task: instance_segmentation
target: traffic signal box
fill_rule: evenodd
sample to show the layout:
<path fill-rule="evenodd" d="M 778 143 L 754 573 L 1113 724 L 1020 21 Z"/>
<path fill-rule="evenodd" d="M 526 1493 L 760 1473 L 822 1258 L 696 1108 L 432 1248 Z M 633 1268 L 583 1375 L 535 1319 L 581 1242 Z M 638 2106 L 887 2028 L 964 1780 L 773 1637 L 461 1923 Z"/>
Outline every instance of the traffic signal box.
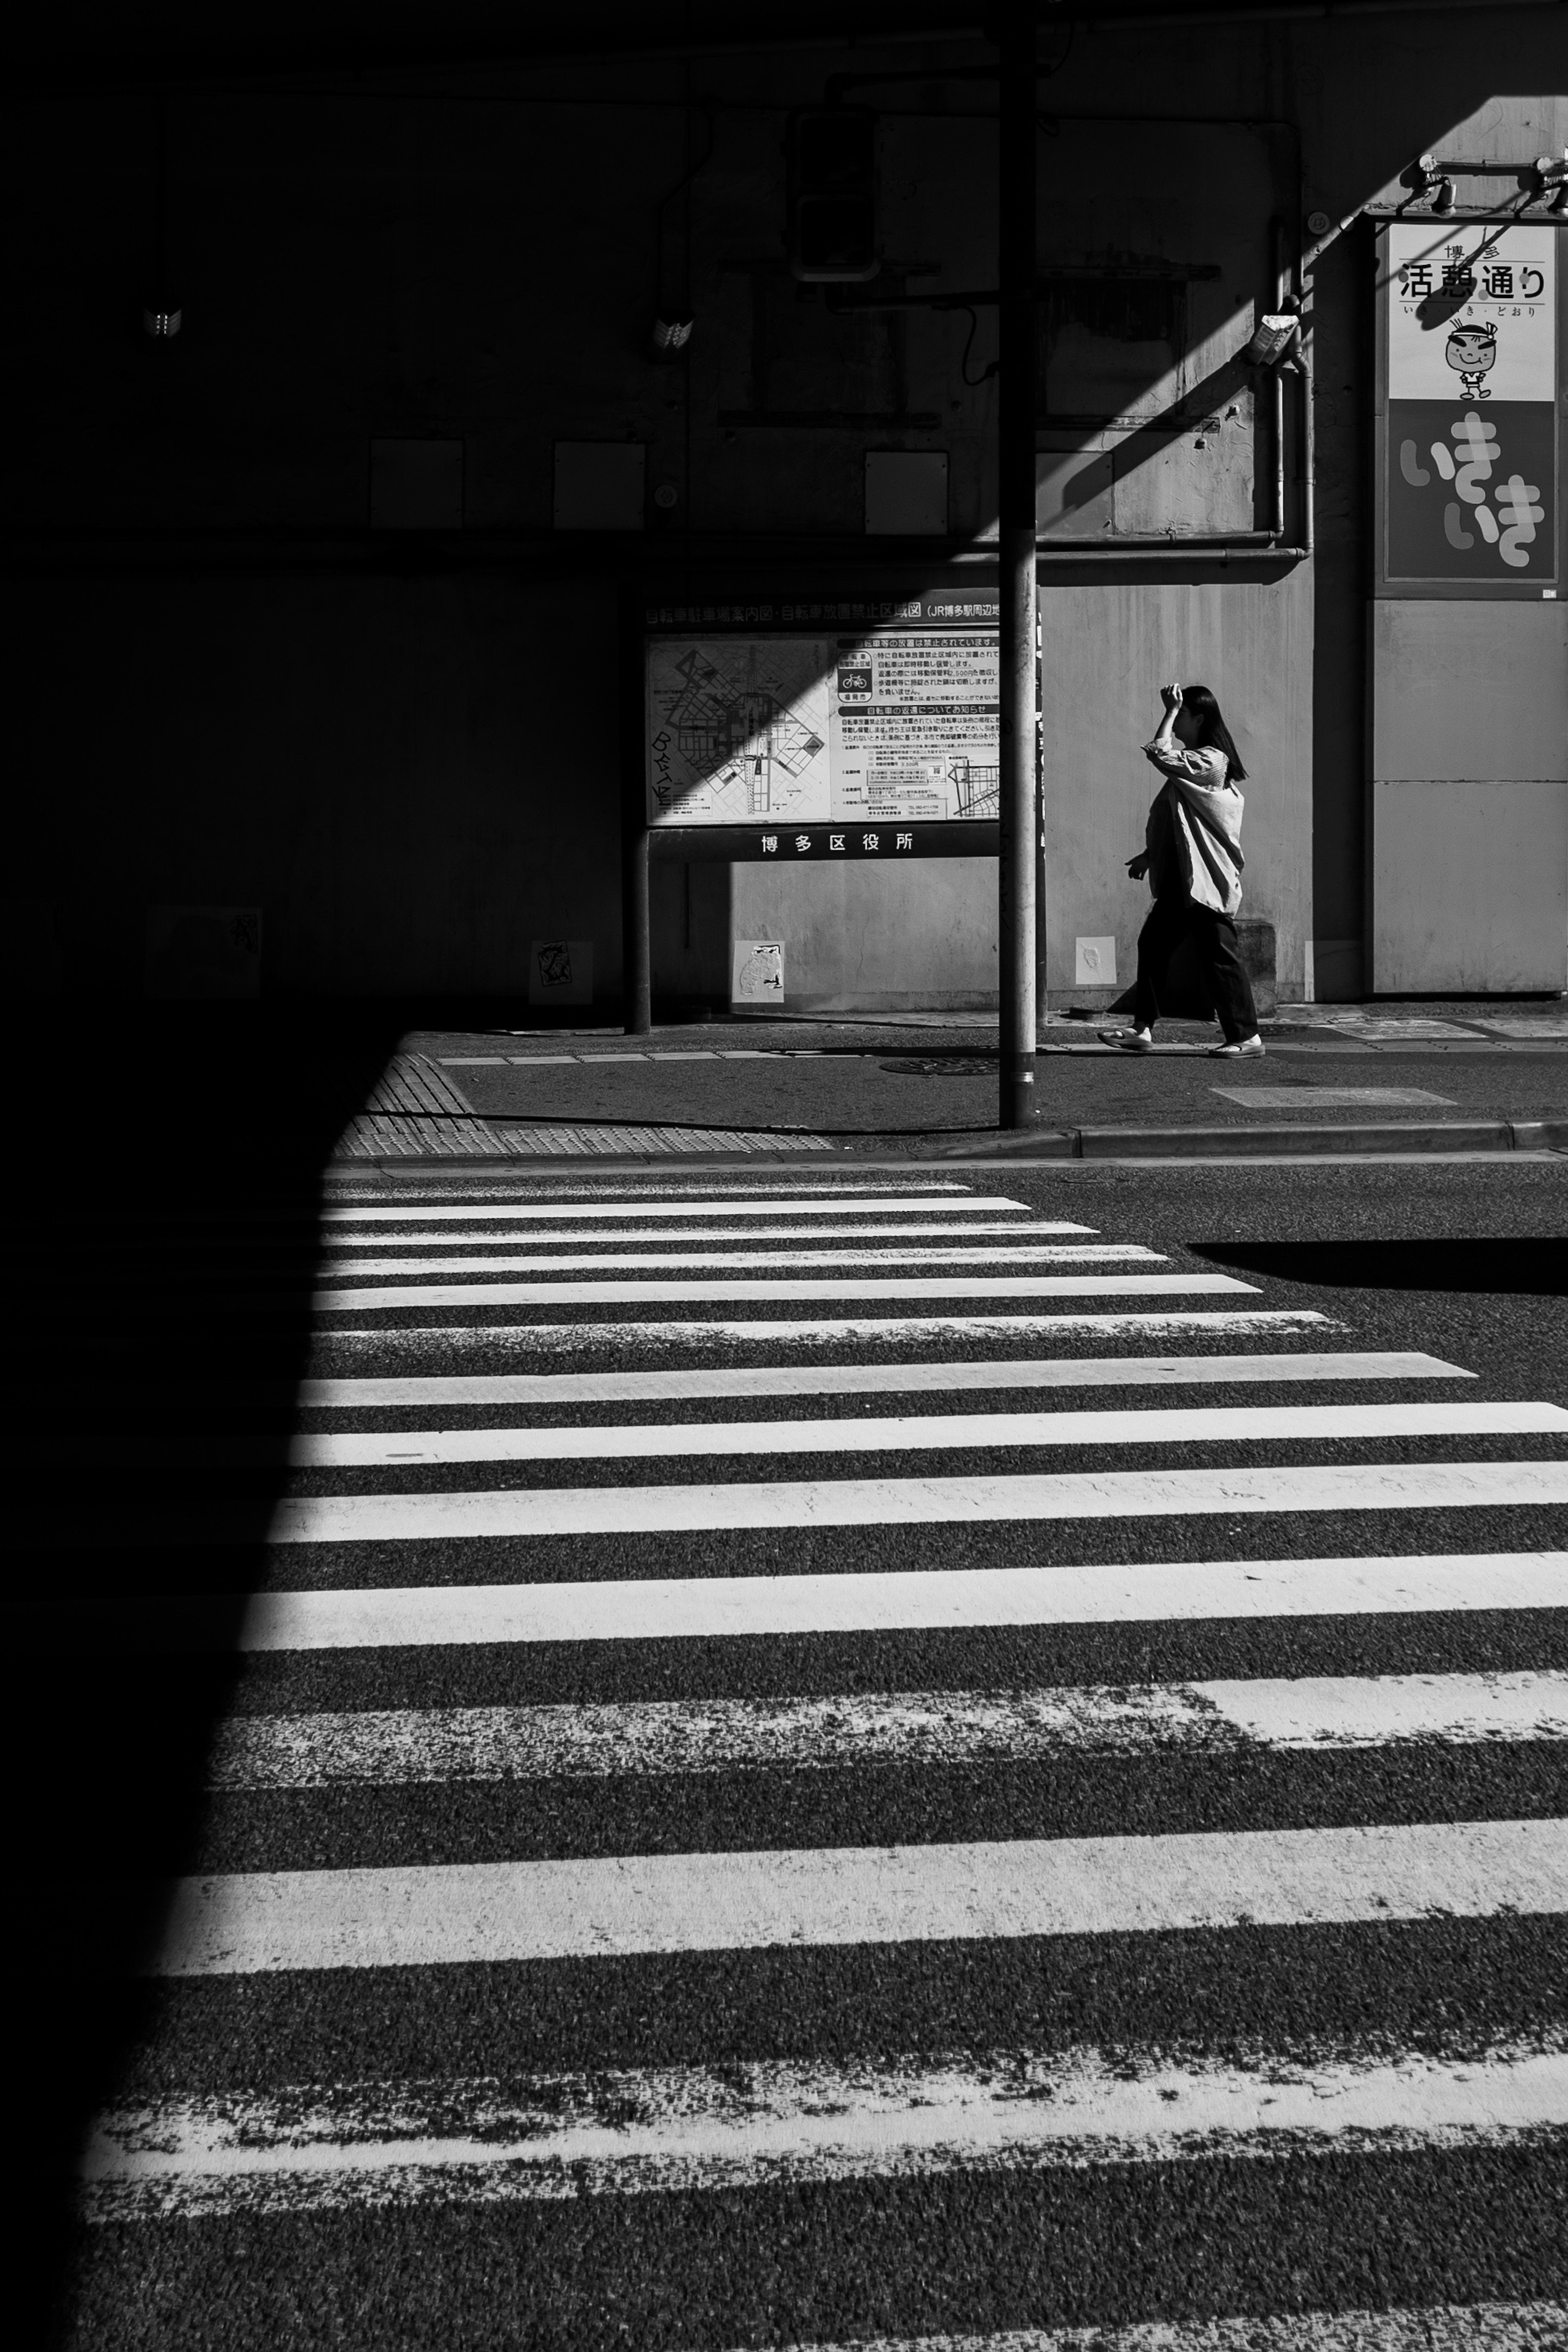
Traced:
<path fill-rule="evenodd" d="M 788 254 L 791 272 L 797 280 L 828 284 L 863 282 L 878 275 L 876 201 L 877 117 L 869 109 L 846 107 L 800 110 L 791 115 L 787 127 Z"/>

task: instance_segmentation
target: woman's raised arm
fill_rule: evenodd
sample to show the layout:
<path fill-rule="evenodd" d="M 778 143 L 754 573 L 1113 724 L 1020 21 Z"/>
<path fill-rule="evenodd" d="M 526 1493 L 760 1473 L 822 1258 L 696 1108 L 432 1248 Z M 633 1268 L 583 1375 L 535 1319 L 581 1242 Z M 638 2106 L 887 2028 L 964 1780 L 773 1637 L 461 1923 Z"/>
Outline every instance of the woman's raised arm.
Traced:
<path fill-rule="evenodd" d="M 1163 716 L 1155 736 L 1143 748 L 1146 757 L 1158 761 L 1161 754 L 1171 755 L 1176 749 L 1174 730 L 1177 712 L 1182 706 L 1183 695 L 1180 684 L 1173 682 L 1161 688 L 1163 709 Z"/>

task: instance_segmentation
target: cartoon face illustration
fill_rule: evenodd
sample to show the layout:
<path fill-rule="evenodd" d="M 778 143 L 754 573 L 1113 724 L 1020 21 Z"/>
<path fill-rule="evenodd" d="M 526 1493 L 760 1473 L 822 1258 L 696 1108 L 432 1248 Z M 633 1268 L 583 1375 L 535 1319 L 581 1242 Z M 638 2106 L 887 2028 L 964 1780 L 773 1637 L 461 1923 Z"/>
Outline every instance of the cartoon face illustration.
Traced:
<path fill-rule="evenodd" d="M 1450 329 L 1445 354 L 1448 367 L 1460 373 L 1463 394 L 1473 398 L 1489 398 L 1490 393 L 1482 386 L 1481 378 L 1494 367 L 1497 356 L 1496 331 L 1490 325 L 1457 323 Z"/>

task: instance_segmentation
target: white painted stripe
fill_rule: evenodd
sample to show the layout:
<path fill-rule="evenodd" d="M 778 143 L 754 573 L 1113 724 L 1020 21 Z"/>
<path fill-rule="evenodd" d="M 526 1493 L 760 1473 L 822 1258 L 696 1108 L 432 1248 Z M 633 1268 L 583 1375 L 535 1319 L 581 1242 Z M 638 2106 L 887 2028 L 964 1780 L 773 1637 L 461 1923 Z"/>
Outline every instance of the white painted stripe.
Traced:
<path fill-rule="evenodd" d="M 270 1591 L 252 1597 L 237 1643 L 242 1651 L 785 1636 L 980 1627 L 1210 1622 L 1317 1616 L 1535 1611 L 1568 1607 L 1568 1551 L 1554 1551 L 690 1578 Z"/>
<path fill-rule="evenodd" d="M 720 1225 L 693 1234 L 684 1229 L 673 1233 L 652 1227 L 552 1231 L 543 1234 L 498 1229 L 465 1229 L 456 1235 L 438 1229 L 430 1232 L 333 1231 L 327 1245 L 334 1252 L 395 1248 L 401 1250 L 460 1242 L 464 1246 L 527 1244 L 556 1246 L 593 1243 L 605 1249 L 626 1244 L 659 1243 L 672 1248 L 688 1241 L 754 1243 L 772 1240 L 813 1242 L 834 1238 L 916 1240 L 996 1234 L 1013 1238 L 1094 1234 L 1098 1229 L 1060 1220 L 1022 1220 L 1016 1216 L 1006 1219 L 969 1218 L 962 1222 L 926 1222 L 919 1223 L 823 1223 L 809 1227 L 790 1223 L 756 1226 Z"/>
<path fill-rule="evenodd" d="M 267 1537 L 274 1544 L 637 1535 L 672 1532 L 1241 1514 L 1568 1505 L 1568 1462 L 1501 1461 L 1453 1464 L 1275 1466 L 1093 1473 L 727 1483 L 298 1497 L 277 1504 Z"/>
<path fill-rule="evenodd" d="M 961 1244 L 926 1248 L 758 1249 L 688 1250 L 670 1246 L 653 1254 L 611 1250 L 607 1245 L 591 1254 L 497 1255 L 445 1255 L 434 1257 L 379 1256 L 365 1260 L 328 1260 L 319 1269 L 322 1279 L 384 1275 L 426 1275 L 435 1273 L 541 1273 L 696 1267 L 740 1268 L 763 1266 L 778 1271 L 812 1266 L 1030 1264 L 1096 1264 L 1119 1261 L 1169 1264 L 1168 1255 L 1140 1244 L 999 1244 L 973 1248 Z"/>
<path fill-rule="evenodd" d="M 1328 2311 L 1021 2330 L 992 2335 L 863 2338 L 852 2345 L 803 2344 L 783 2348 L 784 2352 L 1552 2352 L 1568 2340 L 1568 2305 L 1540 2301 L 1369 2310 Z"/>
<path fill-rule="evenodd" d="M 1063 1358 L 976 1362 L 961 1360 L 915 1364 L 738 1366 L 582 1373 L 312 1378 L 300 1383 L 296 1402 L 301 1409 L 337 1410 L 486 1407 L 504 1404 L 579 1406 L 599 1403 L 858 1393 L 946 1393 L 973 1390 L 1445 1379 L 1473 1380 L 1476 1374 L 1421 1352 L 1301 1352 L 1291 1354 Z"/>
<path fill-rule="evenodd" d="M 1122 1687 L 1088 1685 L 1014 1690 L 923 1690 L 776 1699 L 707 1699 L 605 1704 L 350 1711 L 231 1717 L 219 1726 L 208 1767 L 208 1786 L 230 1791 L 573 1778 L 602 1780 L 757 1770 L 838 1770 L 872 1765 L 922 1768 L 1060 1763 L 1075 1759 L 1381 1748 L 1414 1741 L 1464 1745 L 1568 1740 L 1568 1674 L 1518 1673 L 1206 1682 Z"/>
<path fill-rule="evenodd" d="M 1394 1437 L 1568 1433 L 1568 1411 L 1546 1402 L 1445 1402 L 991 1413 L 963 1412 L 866 1417 L 588 1425 L 446 1431 L 347 1432 L 298 1435 L 289 1442 L 287 1460 L 295 1467 L 381 1467 L 491 1461 L 593 1460 L 1095 1445 L 1270 1442 L 1380 1441 Z"/>
<path fill-rule="evenodd" d="M 892 1214 L 921 1215 L 939 1205 L 943 1212 L 987 1213 L 1011 1210 L 1030 1215 L 1032 1204 L 1005 1196 L 970 1194 L 963 1185 L 930 1182 L 898 1190 L 845 1185 L 824 1187 L 807 1194 L 781 1194 L 757 1186 L 719 1191 L 710 1186 L 700 1194 L 684 1197 L 626 1192 L 615 1201 L 544 1201 L 531 1197 L 506 1202 L 491 1198 L 481 1203 L 333 1202 L 321 1211 L 322 1223 L 505 1221 L 561 1222 L 573 1219 L 705 1218 L 739 1215 L 750 1209 L 761 1216 L 805 1216 Z"/>
<path fill-rule="evenodd" d="M 1211 1308 L 1196 1311 L 1176 1310 L 1038 1314 L 1008 1312 L 833 1318 L 659 1319 L 488 1326 L 471 1323 L 425 1326 L 412 1330 L 381 1327 L 338 1327 L 323 1337 L 333 1351 L 387 1357 L 403 1351 L 497 1354 L 606 1352 L 624 1358 L 629 1351 L 677 1348 L 872 1346 L 1051 1339 L 1067 1337 L 1141 1338 L 1285 1336 L 1345 1329 L 1343 1323 L 1315 1309 Z"/>
<path fill-rule="evenodd" d="M 1373 1747 L 1411 1740 L 1463 1744 L 1568 1739 L 1568 1672 L 1540 1672 L 1212 1681 L 1195 1685 L 1200 1697 L 1243 1737 L 1279 1749 Z"/>
<path fill-rule="evenodd" d="M 1262 1109 L 1309 1109 L 1367 1106 L 1389 1108 L 1458 1108 L 1457 1101 L 1417 1087 L 1330 1087 L 1312 1082 L 1308 1086 L 1226 1087 L 1214 1086 L 1209 1091 L 1245 1108 Z"/>
<path fill-rule="evenodd" d="M 165 2098 L 100 2118 L 80 2168 L 96 2220 L 484 2198 L 553 2199 L 1121 2164 L 1500 2147 L 1568 2123 L 1568 2053 L 1546 2036 L 1456 2058 L 1409 2050 L 1247 2050 L 1239 2063 L 1154 2051 L 1005 2049 L 931 2056 L 858 2057 L 854 2063 L 769 2061 L 497 2079 L 394 2082 Z"/>
<path fill-rule="evenodd" d="M 216 1875 L 178 1881 L 152 1974 L 177 1978 L 328 1969 L 487 1964 L 671 1952 L 1339 1924 L 1426 1917 L 1552 1914 L 1568 1906 L 1568 1822 L 1528 1820 L 1421 1825 L 744 1852 Z"/>
<path fill-rule="evenodd" d="M 311 1307 L 324 1312 L 457 1306 L 607 1305 L 846 1299 L 1011 1298 L 1256 1293 L 1258 1286 L 1221 1275 L 1098 1275 L 864 1277 L 700 1280 L 553 1280 L 536 1282 L 407 1285 L 376 1288 L 324 1289 L 312 1295 Z"/>

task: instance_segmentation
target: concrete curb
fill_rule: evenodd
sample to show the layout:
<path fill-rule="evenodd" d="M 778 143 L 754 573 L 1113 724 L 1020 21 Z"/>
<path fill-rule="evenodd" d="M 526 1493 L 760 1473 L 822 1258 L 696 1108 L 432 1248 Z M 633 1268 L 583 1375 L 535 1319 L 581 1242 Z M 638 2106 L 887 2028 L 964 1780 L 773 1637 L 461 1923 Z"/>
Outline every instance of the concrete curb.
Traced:
<path fill-rule="evenodd" d="M 1475 1121 L 1155 1129 L 1082 1129 L 1063 1131 L 1027 1130 L 976 1144 L 946 1157 L 1065 1160 L 1137 1159 L 1235 1159 L 1530 1151 L 1568 1151 L 1568 1118 L 1525 1121 Z"/>
<path fill-rule="evenodd" d="M 773 1155 L 765 1151 L 549 1156 L 465 1158 L 414 1155 L 390 1160 L 355 1158 L 329 1160 L 325 1172 L 331 1179 L 449 1176 L 554 1177 L 565 1171 L 606 1174 L 668 1169 L 735 1172 L 746 1168 L 793 1171 L 804 1176 L 847 1168 L 928 1169 L 1020 1160 L 1062 1162 L 1286 1162 L 1315 1159 L 1340 1161 L 1382 1158 L 1406 1160 L 1427 1157 L 1500 1159 L 1516 1154 L 1568 1155 L 1568 1118 L 1543 1120 L 1237 1128 L 1035 1129 L 1006 1136 L 971 1138 L 945 1150 L 932 1142 L 926 1156 L 877 1154 L 872 1137 L 865 1152 L 843 1148 L 823 1155 Z"/>

